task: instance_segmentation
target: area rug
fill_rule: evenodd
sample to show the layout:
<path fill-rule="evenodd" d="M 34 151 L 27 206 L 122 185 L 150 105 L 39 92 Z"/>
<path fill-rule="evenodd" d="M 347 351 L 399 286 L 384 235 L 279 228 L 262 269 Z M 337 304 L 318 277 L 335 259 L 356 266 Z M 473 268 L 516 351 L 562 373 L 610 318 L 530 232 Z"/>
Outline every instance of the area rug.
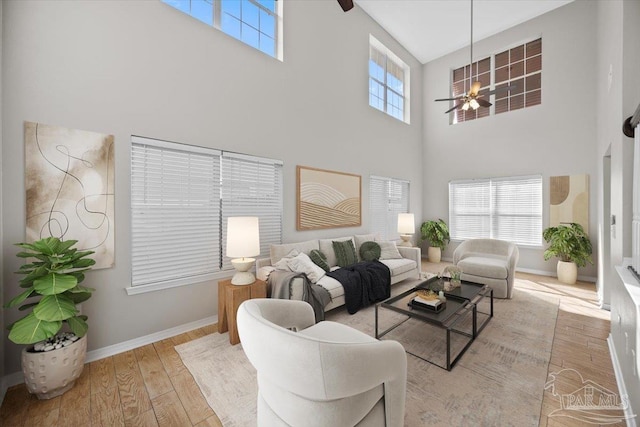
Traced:
<path fill-rule="evenodd" d="M 408 354 L 408 372 L 405 426 L 501 425 L 538 426 L 558 309 L 558 298 L 547 293 L 533 282 L 517 280 L 512 300 L 495 300 L 493 318 L 450 372 Z M 227 334 L 215 333 L 178 346 L 176 350 L 195 379 L 207 401 L 225 427 L 255 426 L 257 384 L 254 369 L 243 353 L 241 345 L 230 346 Z M 396 339 L 416 351 L 428 351 L 441 344 L 432 341 L 439 331 L 418 322 L 412 325 L 408 321 L 383 339 Z M 370 307 L 350 316 L 342 307 L 327 313 L 327 319 L 349 325 L 370 335 L 374 335 L 374 308 Z M 381 322 L 392 321 L 397 314 L 381 309 Z M 398 293 L 414 284 L 407 283 L 394 286 L 392 294 Z"/>

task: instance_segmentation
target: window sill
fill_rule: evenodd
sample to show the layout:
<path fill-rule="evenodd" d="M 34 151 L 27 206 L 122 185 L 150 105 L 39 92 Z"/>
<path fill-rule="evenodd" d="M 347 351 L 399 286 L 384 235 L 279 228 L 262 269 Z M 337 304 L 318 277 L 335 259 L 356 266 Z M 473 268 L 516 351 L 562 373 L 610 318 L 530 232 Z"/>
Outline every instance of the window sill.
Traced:
<path fill-rule="evenodd" d="M 217 280 L 229 278 L 233 274 L 233 270 L 227 270 L 210 274 L 193 277 L 177 279 L 143 285 L 133 286 L 125 288 L 127 295 L 134 295 L 185 286 L 195 285 Z"/>

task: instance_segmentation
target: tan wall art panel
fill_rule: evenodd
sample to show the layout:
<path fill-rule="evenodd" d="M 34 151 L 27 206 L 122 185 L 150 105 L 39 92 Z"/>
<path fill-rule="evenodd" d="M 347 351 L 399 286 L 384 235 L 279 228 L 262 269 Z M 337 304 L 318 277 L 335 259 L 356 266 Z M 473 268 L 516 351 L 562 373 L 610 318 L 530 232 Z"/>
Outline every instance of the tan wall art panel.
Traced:
<path fill-rule="evenodd" d="M 297 166 L 297 230 L 305 230 L 357 226 L 361 226 L 361 177 L 357 175 L 312 168 Z"/>
<path fill-rule="evenodd" d="M 585 232 L 589 233 L 589 175 L 584 174 L 582 175 L 560 176 L 550 177 L 550 226 L 557 226 L 562 223 L 567 223 L 574 222 L 579 224 L 584 228 Z"/>
<path fill-rule="evenodd" d="M 114 136 L 25 121 L 25 134 L 26 238 L 28 242 L 51 236 L 67 240 L 78 240 L 79 249 L 95 251 L 95 269 L 112 267 L 114 263 Z"/>

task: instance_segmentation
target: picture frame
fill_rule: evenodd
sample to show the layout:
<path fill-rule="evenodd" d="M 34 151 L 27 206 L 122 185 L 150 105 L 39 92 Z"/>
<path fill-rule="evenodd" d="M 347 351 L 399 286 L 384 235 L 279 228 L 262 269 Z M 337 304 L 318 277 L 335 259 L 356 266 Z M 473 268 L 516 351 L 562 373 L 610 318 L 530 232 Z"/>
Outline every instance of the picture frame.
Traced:
<path fill-rule="evenodd" d="M 362 222 L 361 195 L 361 176 L 354 174 L 302 166 L 297 166 L 296 172 L 297 178 L 297 230 L 309 230 L 360 226 Z"/>

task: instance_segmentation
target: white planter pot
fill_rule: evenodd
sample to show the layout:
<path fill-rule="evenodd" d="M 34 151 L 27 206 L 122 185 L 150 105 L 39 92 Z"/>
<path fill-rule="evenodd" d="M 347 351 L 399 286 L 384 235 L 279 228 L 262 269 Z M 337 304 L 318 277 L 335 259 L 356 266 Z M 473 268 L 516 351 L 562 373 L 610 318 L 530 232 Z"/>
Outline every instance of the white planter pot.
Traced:
<path fill-rule="evenodd" d="M 86 354 L 86 335 L 69 346 L 46 352 L 30 352 L 33 346 L 22 349 L 22 367 L 26 385 L 29 392 L 37 395 L 38 399 L 50 399 L 59 396 L 71 388 L 83 370 Z"/>
<path fill-rule="evenodd" d="M 568 284 L 575 284 L 577 280 L 577 265 L 573 262 L 568 262 L 558 261 L 557 268 L 557 272 L 558 280 L 563 283 Z"/>
<path fill-rule="evenodd" d="M 439 263 L 441 260 L 441 249 L 438 247 L 433 247 L 429 246 L 427 251 L 428 257 L 429 262 L 435 263 Z"/>

